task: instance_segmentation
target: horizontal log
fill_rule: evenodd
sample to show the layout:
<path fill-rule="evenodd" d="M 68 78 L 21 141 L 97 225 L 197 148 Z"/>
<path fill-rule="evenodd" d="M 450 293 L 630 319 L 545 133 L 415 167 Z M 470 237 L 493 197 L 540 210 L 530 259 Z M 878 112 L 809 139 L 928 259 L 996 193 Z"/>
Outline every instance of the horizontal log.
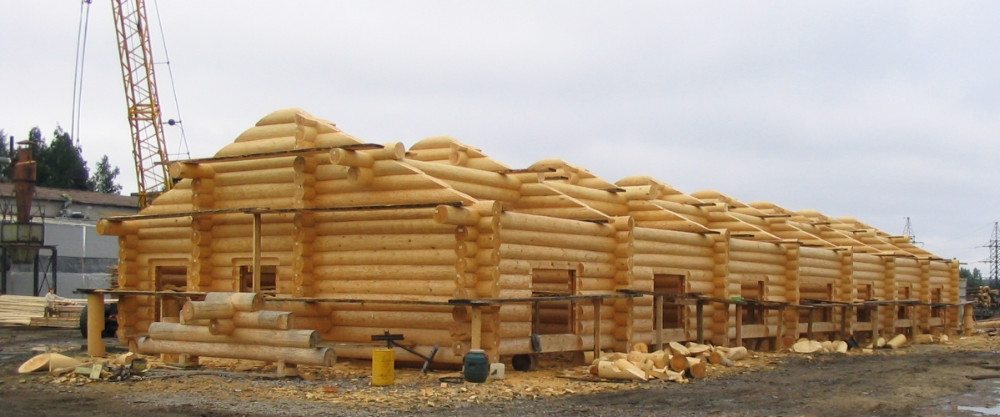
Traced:
<path fill-rule="evenodd" d="M 752 274 L 775 275 L 784 275 L 786 272 L 786 264 L 755 263 L 751 262 L 730 260 L 728 265 L 731 274 Z"/>
<path fill-rule="evenodd" d="M 660 267 L 698 270 L 712 270 L 715 266 L 715 260 L 710 257 L 702 257 L 650 254 L 636 253 L 633 257 L 633 261 L 636 266 Z"/>
<path fill-rule="evenodd" d="M 531 230 L 539 232 L 564 233 L 568 234 L 598 236 L 610 237 L 614 235 L 615 231 L 612 227 L 600 224 L 571 220 L 551 218 L 517 213 L 505 212 L 502 214 L 494 217 L 501 227 L 517 230 Z"/>
<path fill-rule="evenodd" d="M 426 218 L 417 220 L 413 219 L 383 219 L 359 220 L 336 222 L 317 222 L 315 229 L 316 236 L 349 235 L 384 234 L 447 234 L 455 232 L 455 226 L 436 223 L 429 213 Z"/>
<path fill-rule="evenodd" d="M 228 303 L 232 305 L 234 310 L 246 312 L 255 311 L 262 308 L 264 304 L 263 294 L 259 293 L 239 292 L 208 292 L 205 297 L 204 302 L 209 304 L 220 303 Z"/>
<path fill-rule="evenodd" d="M 188 321 L 204 319 L 232 318 L 236 310 L 231 303 L 225 302 L 216 302 L 190 301 L 185 303 L 181 310 L 181 316 L 183 320 Z"/>
<path fill-rule="evenodd" d="M 500 248 L 500 254 L 501 258 L 509 258 L 527 260 L 559 261 L 576 262 L 613 263 L 616 261 L 615 255 L 611 253 L 562 248 L 515 244 L 503 244 Z"/>
<path fill-rule="evenodd" d="M 449 312 L 436 313 L 432 312 L 392 311 L 337 311 L 331 315 L 331 322 L 333 326 L 371 326 L 416 329 L 438 329 L 445 328 L 455 322 L 453 315 Z"/>
<path fill-rule="evenodd" d="M 263 311 L 243 312 L 238 311 L 233 314 L 231 319 L 236 327 L 243 328 L 271 329 L 280 330 L 284 330 L 291 329 L 291 321 L 293 313 L 282 311 Z M 267 303 L 264 307 L 267 308 Z"/>
<path fill-rule="evenodd" d="M 327 194 L 319 192 L 318 182 L 314 203 L 319 206 L 328 207 L 340 207 L 386 205 L 411 204 L 431 204 L 455 201 L 464 201 L 468 199 L 448 188 L 413 189 L 378 191 L 367 191 L 352 193 L 337 193 Z"/>
<path fill-rule="evenodd" d="M 454 249 L 457 244 L 454 233 L 440 233 L 430 234 L 426 233 L 412 234 L 400 234 L 377 234 L 363 235 L 349 234 L 316 236 L 312 243 L 317 251 L 387 250 L 445 249 Z"/>
<path fill-rule="evenodd" d="M 147 337 L 139 338 L 137 345 L 139 352 L 145 354 L 188 354 L 196 356 L 253 360 L 272 362 L 284 362 L 294 364 L 317 366 L 332 366 L 336 361 L 336 355 L 332 349 L 326 348 L 313 348 L 309 349 L 226 343 L 211 343 L 157 340 Z"/>
<path fill-rule="evenodd" d="M 401 334 L 404 336 L 403 343 L 408 345 L 413 344 L 429 346 L 437 345 L 442 346 L 450 346 L 452 342 L 451 334 L 449 328 L 439 329 L 422 329 L 387 327 L 361 326 L 355 327 L 341 326 L 332 328 L 322 335 L 323 339 L 338 342 L 350 342 L 354 343 L 371 342 L 371 336 L 376 335 L 382 335 L 386 330 L 393 334 Z"/>
<path fill-rule="evenodd" d="M 425 249 L 421 250 L 346 251 L 314 253 L 313 258 L 314 266 L 327 265 L 449 265 L 453 266 L 458 258 L 453 249 Z"/>
<path fill-rule="evenodd" d="M 327 280 L 319 281 L 314 284 L 317 289 L 323 292 L 340 293 L 375 294 L 391 294 L 436 295 L 446 296 L 454 294 L 457 284 L 453 278 L 440 280 L 381 280 L 377 281 L 363 280 Z"/>
<path fill-rule="evenodd" d="M 783 246 L 773 243 L 763 242 L 740 239 L 730 239 L 730 252 L 750 252 L 764 254 L 768 254 L 784 256 L 785 250 Z"/>
<path fill-rule="evenodd" d="M 454 181 L 472 184 L 480 184 L 501 189 L 517 191 L 521 186 L 521 181 L 511 176 L 503 174 L 437 163 L 426 162 L 415 160 L 408 160 L 406 163 L 428 174 L 446 181 Z"/>
<path fill-rule="evenodd" d="M 602 252 L 613 252 L 619 243 L 612 237 L 598 237 L 550 232 L 543 232 L 520 230 L 501 229 L 499 233 L 500 238 L 504 243 L 573 249 Z"/>
<path fill-rule="evenodd" d="M 237 328 L 229 335 L 213 335 L 206 326 L 191 326 L 174 323 L 154 322 L 149 326 L 149 337 L 156 340 L 186 341 L 212 343 L 229 343 L 300 348 L 313 348 L 320 342 L 320 336 L 318 332 L 311 330 L 280 330 Z"/>

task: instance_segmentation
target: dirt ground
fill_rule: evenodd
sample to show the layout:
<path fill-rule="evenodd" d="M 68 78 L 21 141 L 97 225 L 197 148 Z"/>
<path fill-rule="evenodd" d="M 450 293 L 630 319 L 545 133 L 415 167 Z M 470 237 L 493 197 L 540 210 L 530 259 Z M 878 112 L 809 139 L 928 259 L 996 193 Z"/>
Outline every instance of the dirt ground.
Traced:
<path fill-rule="evenodd" d="M 515 372 L 508 364 L 506 378 L 481 384 L 461 383 L 456 371 L 435 371 L 424 375 L 413 369 L 397 369 L 395 384 L 389 387 L 370 387 L 370 363 L 343 361 L 331 368 L 300 367 L 301 377 L 277 378 L 274 368 L 259 362 L 202 359 L 201 368 L 188 370 L 171 369 L 149 356 L 150 371 L 122 382 L 93 381 L 81 376 L 55 376 L 45 373 L 17 374 L 17 367 L 39 352 L 53 351 L 88 361 L 77 330 L 0 326 L 0 416 L 298 416 L 441 415 L 464 416 L 503 415 L 599 416 L 603 415 L 738 416 L 782 415 L 787 416 L 955 416 L 1000 415 L 1000 338 L 983 334 L 953 338 L 949 344 L 912 345 L 901 349 L 864 353 L 799 355 L 758 352 L 733 367 L 710 366 L 709 377 L 685 384 L 658 382 L 603 382 L 589 378 L 587 368 L 544 357 L 537 372 Z M 109 360 L 125 351 L 109 338 Z"/>

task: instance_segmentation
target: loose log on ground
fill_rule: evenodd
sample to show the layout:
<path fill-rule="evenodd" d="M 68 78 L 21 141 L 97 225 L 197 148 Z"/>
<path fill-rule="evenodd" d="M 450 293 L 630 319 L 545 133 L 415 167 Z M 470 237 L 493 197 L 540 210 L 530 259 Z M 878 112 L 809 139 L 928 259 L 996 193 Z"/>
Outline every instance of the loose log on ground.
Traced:
<path fill-rule="evenodd" d="M 336 361 L 336 355 L 332 349 L 326 348 L 299 348 L 266 346 L 228 343 L 215 343 L 157 340 L 145 337 L 139 339 L 137 346 L 140 353 L 147 354 L 188 354 L 198 356 L 266 361 L 271 362 L 283 361 L 287 363 L 316 366 L 332 366 Z"/>
<path fill-rule="evenodd" d="M 749 350 L 742 346 L 732 348 L 727 352 L 726 357 L 731 360 L 736 361 L 749 357 Z"/>
<path fill-rule="evenodd" d="M 150 325 L 149 334 L 150 338 L 157 340 L 188 341 L 196 342 L 246 344 L 284 347 L 313 348 L 320 342 L 320 336 L 318 332 L 310 330 L 277 330 L 237 328 L 229 335 L 216 335 L 211 333 L 208 327 L 200 326 L 189 326 L 173 323 L 154 322 Z"/>
<path fill-rule="evenodd" d="M 897 349 L 901 347 L 905 344 L 907 339 L 905 335 L 901 334 L 898 334 L 892 338 L 892 339 L 885 343 L 885 348 Z"/>
<path fill-rule="evenodd" d="M 228 302 L 189 301 L 181 308 L 181 317 L 186 321 L 202 319 L 232 318 L 236 311 L 232 304 Z"/>

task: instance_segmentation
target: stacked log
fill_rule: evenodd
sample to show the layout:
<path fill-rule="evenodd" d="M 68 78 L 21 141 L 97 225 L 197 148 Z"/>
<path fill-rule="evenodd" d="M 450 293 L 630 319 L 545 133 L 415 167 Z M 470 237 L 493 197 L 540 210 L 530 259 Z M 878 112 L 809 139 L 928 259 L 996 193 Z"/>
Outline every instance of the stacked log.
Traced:
<path fill-rule="evenodd" d="M 172 354 L 266 361 L 289 365 L 331 366 L 337 360 L 334 351 L 326 347 L 317 347 L 321 337 L 316 330 L 294 330 L 294 313 L 265 310 L 261 293 L 223 293 L 213 292 L 206 295 L 205 301 L 188 301 L 181 310 L 181 323 L 155 322 L 149 326 L 148 337 L 139 338 L 138 351 L 145 354 Z"/>

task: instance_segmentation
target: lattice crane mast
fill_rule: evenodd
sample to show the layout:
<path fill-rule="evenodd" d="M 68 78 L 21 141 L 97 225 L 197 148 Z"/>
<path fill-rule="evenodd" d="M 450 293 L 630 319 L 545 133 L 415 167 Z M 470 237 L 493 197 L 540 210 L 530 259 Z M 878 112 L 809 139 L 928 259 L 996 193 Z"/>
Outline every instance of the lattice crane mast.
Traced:
<path fill-rule="evenodd" d="M 140 207 L 146 207 L 151 201 L 153 195 L 173 188 L 172 179 L 168 172 L 166 147 L 149 37 L 149 28 L 146 15 L 145 0 L 111 0 L 126 98 L 132 140 Z"/>

